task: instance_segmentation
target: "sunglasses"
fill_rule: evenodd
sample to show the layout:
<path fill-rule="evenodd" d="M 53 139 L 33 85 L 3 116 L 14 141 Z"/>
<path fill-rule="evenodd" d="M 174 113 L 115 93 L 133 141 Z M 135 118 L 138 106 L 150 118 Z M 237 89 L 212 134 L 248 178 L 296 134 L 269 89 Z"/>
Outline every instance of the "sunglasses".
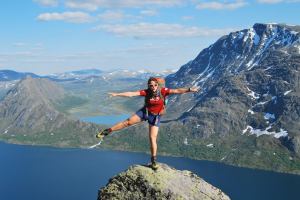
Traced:
<path fill-rule="evenodd" d="M 150 87 L 155 87 L 159 85 L 157 84 L 152 85 L 154 84 L 152 84 L 147 85 Z"/>

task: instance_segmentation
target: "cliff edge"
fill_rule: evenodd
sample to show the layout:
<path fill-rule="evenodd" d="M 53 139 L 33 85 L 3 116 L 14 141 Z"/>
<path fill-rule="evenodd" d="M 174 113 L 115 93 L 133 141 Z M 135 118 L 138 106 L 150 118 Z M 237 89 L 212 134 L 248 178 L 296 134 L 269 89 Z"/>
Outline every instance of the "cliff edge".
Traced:
<path fill-rule="evenodd" d="M 196 175 L 189 171 L 183 171 L 177 170 L 165 164 L 159 163 L 160 166 L 158 170 L 154 171 L 150 168 L 146 166 L 136 165 L 132 166 L 127 170 L 110 179 L 107 185 L 99 190 L 98 196 L 98 200 L 123 199 L 121 200 L 160 199 L 215 199 L 226 200 L 230 198 L 219 189 L 211 185 Z"/>

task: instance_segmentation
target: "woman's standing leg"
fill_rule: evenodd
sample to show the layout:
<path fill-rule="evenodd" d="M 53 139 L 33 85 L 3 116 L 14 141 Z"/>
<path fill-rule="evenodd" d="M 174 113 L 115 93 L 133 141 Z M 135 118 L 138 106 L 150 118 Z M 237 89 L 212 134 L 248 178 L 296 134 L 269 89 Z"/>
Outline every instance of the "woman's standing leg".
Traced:
<path fill-rule="evenodd" d="M 154 126 L 149 124 L 149 137 L 150 143 L 151 159 L 151 164 L 153 165 L 151 165 L 153 169 L 157 169 L 157 167 L 158 167 L 156 163 L 157 149 L 157 139 L 159 128 L 158 126 Z"/>

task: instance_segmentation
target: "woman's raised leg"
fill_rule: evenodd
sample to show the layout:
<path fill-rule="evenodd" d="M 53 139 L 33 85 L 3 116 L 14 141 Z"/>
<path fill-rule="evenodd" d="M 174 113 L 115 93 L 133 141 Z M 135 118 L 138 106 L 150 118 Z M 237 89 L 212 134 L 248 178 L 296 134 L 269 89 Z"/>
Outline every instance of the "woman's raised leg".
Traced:
<path fill-rule="evenodd" d="M 142 120 L 137 114 L 133 114 L 131 117 L 124 121 L 118 123 L 114 125 L 110 128 L 109 128 L 102 130 L 97 134 L 96 133 L 96 138 L 100 138 L 101 139 L 105 136 L 109 135 L 111 132 L 120 130 L 127 127 L 138 123 L 142 121 Z"/>
<path fill-rule="evenodd" d="M 134 113 L 131 117 L 123 121 L 118 123 L 111 127 L 111 131 L 117 131 L 127 127 L 138 123 L 141 122 L 141 118 L 137 115 L 135 114 Z"/>

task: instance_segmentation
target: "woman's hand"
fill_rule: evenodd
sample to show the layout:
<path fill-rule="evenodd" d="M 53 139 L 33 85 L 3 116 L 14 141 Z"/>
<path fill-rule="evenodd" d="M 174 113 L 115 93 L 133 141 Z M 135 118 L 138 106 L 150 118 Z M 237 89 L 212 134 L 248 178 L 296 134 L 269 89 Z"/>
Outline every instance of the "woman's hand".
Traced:
<path fill-rule="evenodd" d="M 113 97 L 118 96 L 118 93 L 115 93 L 111 92 L 107 94 L 110 96 L 108 97 Z"/>
<path fill-rule="evenodd" d="M 198 92 L 199 90 L 199 88 L 195 87 L 189 88 L 189 91 L 192 92 Z"/>

